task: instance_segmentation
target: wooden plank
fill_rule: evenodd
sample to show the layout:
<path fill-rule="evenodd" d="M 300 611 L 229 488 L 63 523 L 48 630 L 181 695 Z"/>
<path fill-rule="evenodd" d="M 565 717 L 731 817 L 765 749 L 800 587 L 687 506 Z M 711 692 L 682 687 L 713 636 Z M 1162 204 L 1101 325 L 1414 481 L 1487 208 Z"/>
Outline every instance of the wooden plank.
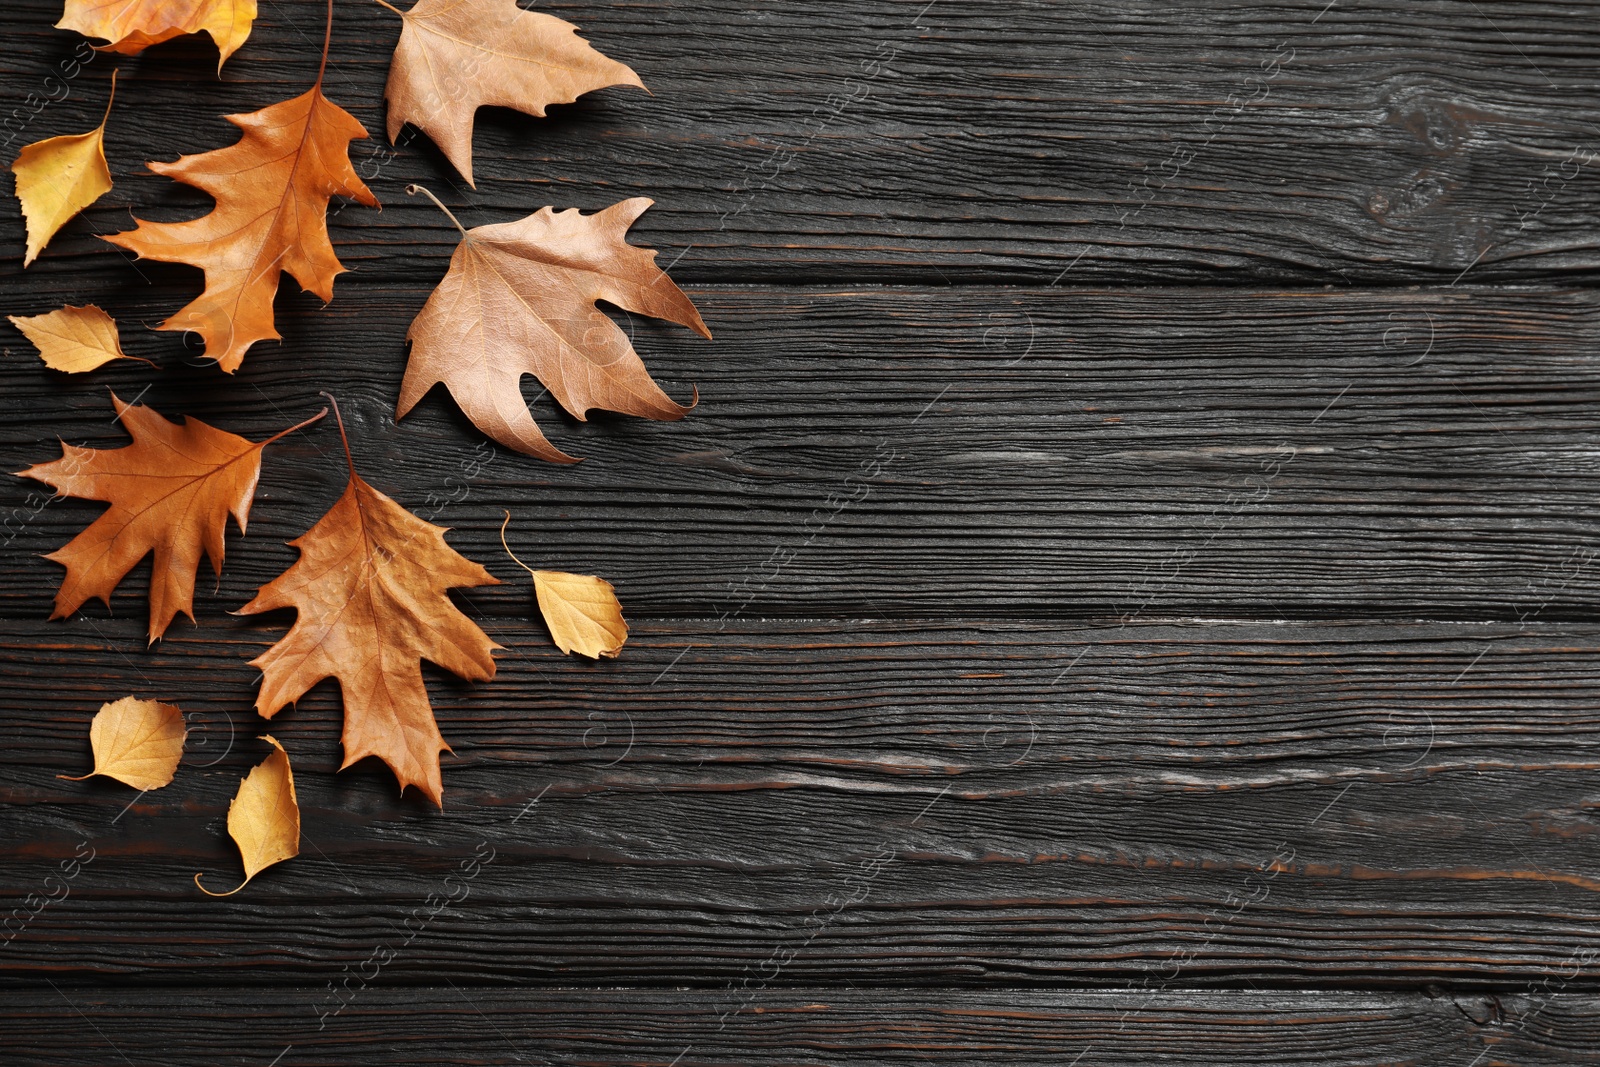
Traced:
<path fill-rule="evenodd" d="M 395 152 L 381 139 L 357 145 L 355 159 L 385 205 L 384 213 L 352 209 L 338 217 L 334 240 L 347 264 L 431 280 L 457 234 L 432 206 L 402 194 L 411 181 L 437 186 L 472 224 L 506 221 L 549 203 L 593 209 L 634 194 L 659 201 L 638 229 L 689 282 L 871 280 L 901 282 L 1154 282 L 1387 283 L 1548 278 L 1595 271 L 1600 104 L 1591 92 L 1600 28 L 1585 2 L 1373 2 L 1354 9 L 1314 0 L 1240 7 L 1222 0 L 1169 8 L 1036 1 L 993 8 L 914 0 L 834 2 L 825 20 L 799 0 L 752 8 L 734 0 L 609 4 L 554 2 L 540 8 L 580 23 L 594 44 L 637 67 L 654 94 L 608 89 L 541 121 L 500 110 L 481 115 L 474 149 L 479 190 L 469 193 L 424 137 Z M 118 188 L 63 235 L 27 278 L 43 294 L 90 269 L 134 277 L 92 234 L 126 227 L 127 216 L 192 217 L 205 201 L 138 167 L 232 142 L 221 114 L 251 111 L 304 90 L 316 74 L 323 0 L 274 0 L 218 83 L 210 43 L 172 43 L 129 63 L 109 142 Z M 11 47 L 3 84 L 14 144 L 95 125 L 106 94 L 101 65 L 64 88 L 45 79 L 70 57 L 78 39 L 55 29 L 60 0 L 16 0 L 7 11 Z M 382 137 L 382 89 L 399 21 L 375 3 L 340 5 L 327 90 Z M 14 217 L 0 250 L 6 262 L 20 254 L 22 226 Z"/>
<path fill-rule="evenodd" d="M 1598 949 L 1593 784 L 1600 742 L 1594 676 L 1600 629 L 1592 625 L 1135 624 L 1123 630 L 1001 623 L 642 623 L 621 660 L 590 666 L 563 661 L 530 624 L 495 626 L 509 651 L 494 682 L 469 688 L 433 677 L 435 708 L 456 756 L 446 759 L 446 810 L 394 799 L 392 777 L 372 764 L 337 775 L 339 705 L 326 684 L 270 727 L 293 755 L 305 818 L 303 854 L 227 901 L 199 900 L 191 875 L 225 886 L 238 868 L 222 819 L 240 775 L 261 756 L 248 659 L 273 637 L 258 619 L 137 652 L 140 620 L 5 628 L 0 669 L 19 682 L 5 712 L 0 880 L 7 906 L 37 910 L 2 950 L 9 977 L 83 980 L 323 982 L 401 937 L 404 982 L 731 982 L 785 953 L 782 982 L 1296 984 L 1448 982 L 1489 986 L 1532 981 L 1579 949 Z M 131 691 L 179 700 L 193 716 L 194 741 L 175 785 L 140 797 L 113 783 L 57 781 L 86 767 L 85 724 L 99 702 Z M 60 866 L 93 850 L 93 859 L 63 883 Z"/>
<path fill-rule="evenodd" d="M 0 490 L 0 722 L 0 966 L 7 1061 L 318 1062 L 777 1062 L 1558 1063 L 1589 1055 L 1596 1013 L 1595 690 L 1595 300 L 1596 21 L 1581 3 L 1201 5 L 1183 12 L 1114 6 L 839 3 L 824 25 L 806 5 L 554 4 L 603 48 L 640 68 L 656 95 L 604 91 L 542 122 L 494 110 L 479 123 L 479 192 L 464 191 L 425 140 L 355 150 L 388 210 L 335 209 L 333 238 L 350 267 L 332 309 L 286 291 L 283 346 L 259 349 L 235 379 L 180 362 L 178 339 L 140 334 L 198 291 L 192 270 L 125 261 L 94 234 L 204 212 L 205 198 L 133 168 L 231 140 L 219 117 L 299 93 L 312 77 L 323 0 L 273 0 L 247 49 L 214 81 L 209 43 L 175 43 L 128 61 L 109 140 L 118 188 L 5 285 L 5 312 L 100 301 L 166 373 L 131 366 L 64 383 L 11 342 L 0 461 L 19 470 L 53 437 L 115 447 L 103 387 L 262 437 L 314 408 L 312 380 L 339 388 L 366 473 L 515 583 L 461 598 L 508 649 L 491 685 L 428 676 L 452 757 L 443 813 L 403 798 L 378 767 L 337 774 L 338 701 L 327 684 L 271 726 L 294 752 L 307 819 L 304 855 L 226 902 L 199 898 L 190 875 L 228 885 L 236 863 L 222 820 L 239 775 L 260 757 L 249 662 L 288 621 L 228 618 L 343 485 L 328 427 L 274 447 L 255 525 L 199 605 L 203 626 L 144 650 L 140 573 L 104 612 L 44 625 L 57 570 L 35 557 L 81 530 L 97 507 Z M 438 397 L 398 430 L 390 421 L 406 325 L 441 272 L 455 232 L 401 188 L 420 179 L 478 223 L 647 194 L 661 201 L 638 230 L 705 305 L 717 345 L 626 322 L 674 393 L 705 385 L 705 405 L 679 425 L 546 419 L 590 464 L 557 471 L 485 447 Z M 516 546 L 545 565 L 607 574 L 622 586 L 636 634 L 622 661 L 588 666 L 555 655 L 494 540 L 502 507 L 517 510 Z M 88 716 L 130 690 L 182 701 L 196 731 L 178 784 L 150 795 L 54 777 L 84 770 Z M 48 107 L 37 96 L 74 47 L 53 0 L 18 0 L 0 86 L 15 145 L 97 122 L 109 61 L 97 59 Z M 376 4 L 341 5 L 328 91 L 376 131 L 394 19 Z M 326 1008 L 356 974 L 358 995 L 326 1028 Z M 1331 293 L 1265 287 L 1438 285 Z M 12 220 L 0 256 L 16 262 L 22 227 Z"/>
<path fill-rule="evenodd" d="M 404 363 L 404 331 L 426 293 L 358 282 L 327 311 L 296 317 L 288 344 L 262 347 L 233 379 L 171 360 L 156 379 L 137 364 L 74 381 L 20 361 L 7 376 L 10 413 L 0 431 L 0 469 L 15 471 L 58 454 L 53 437 L 104 448 L 123 445 L 105 390 L 261 438 L 314 412 L 328 384 L 341 396 L 363 474 L 414 511 L 453 528 L 452 543 L 511 582 L 524 579 L 498 545 L 504 510 L 516 512 L 512 540 L 526 559 L 615 581 L 632 615 L 1148 617 L 1172 614 L 1283 617 L 1587 618 L 1600 600 L 1594 443 L 1600 425 L 1600 298 L 1593 290 L 1276 293 L 1235 289 L 1045 292 L 1010 289 L 713 289 L 696 294 L 719 337 L 714 343 L 636 320 L 640 348 L 675 396 L 701 387 L 702 405 L 677 424 L 600 416 L 580 427 L 540 398 L 533 406 L 558 443 L 589 459 L 575 468 L 547 465 L 488 445 L 439 390 L 397 428 L 391 418 Z M 296 557 L 283 543 L 305 531 L 342 491 L 346 473 L 331 421 L 270 449 L 249 538 L 232 537 L 221 587 L 200 583 L 203 619 L 237 607 Z M 40 485 L 0 478 L 0 515 L 10 542 L 0 583 L 0 613 L 17 620 L 46 617 L 61 568 L 42 558 L 90 523 L 100 506 L 75 500 L 45 505 Z M 115 598 L 118 612 L 142 612 L 143 567 Z M 115 306 L 126 322 L 153 321 L 154 305 L 142 297 Z M 509 590 L 480 597 L 520 616 L 525 598 Z"/>
<path fill-rule="evenodd" d="M 703 1067 L 815 1064 L 911 1065 L 932 1063 L 982 1067 L 1146 1065 L 1297 1064 L 1309 1067 L 1387 1067 L 1428 1064 L 1534 1067 L 1588 1062 L 1600 1015 L 1595 997 L 1560 991 L 1488 997 L 1361 992 L 1135 991 L 1007 992 L 858 990 L 498 990 L 460 987 L 384 988 L 390 976 L 380 970 L 373 984 L 352 980 L 349 1003 L 335 1016 L 328 990 L 31 991 L 11 996 L 7 1061 L 21 1067 L 116 1063 L 213 1064 L 223 1055 L 282 1067 L 381 1062 L 415 1065 L 554 1064 Z"/>

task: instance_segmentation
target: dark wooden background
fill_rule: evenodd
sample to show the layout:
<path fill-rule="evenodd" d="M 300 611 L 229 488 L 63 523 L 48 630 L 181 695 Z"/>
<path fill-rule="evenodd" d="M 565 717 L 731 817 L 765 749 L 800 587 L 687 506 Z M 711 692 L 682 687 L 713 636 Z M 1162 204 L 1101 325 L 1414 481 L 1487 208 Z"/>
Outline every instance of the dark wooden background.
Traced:
<path fill-rule="evenodd" d="M 348 273 L 327 308 L 286 280 L 277 306 L 284 342 L 259 344 L 231 379 L 204 365 L 192 340 L 146 331 L 199 291 L 195 270 L 131 261 L 95 235 L 204 213 L 207 199 L 141 168 L 235 140 L 220 115 L 258 109 L 310 86 L 322 33 L 322 0 L 263 0 L 254 34 L 217 80 L 208 40 L 96 60 L 39 110 L 79 39 L 53 28 L 60 0 L 8 0 L 0 17 L 6 149 L 96 124 L 114 65 L 123 75 L 106 142 L 117 186 L 21 272 L 23 225 L 14 203 L 0 229 L 5 314 L 95 301 L 119 317 L 128 351 L 154 359 L 70 379 L 52 372 L 5 326 L 0 461 L 11 472 L 58 454 L 55 440 L 117 448 L 108 391 L 261 438 L 340 396 L 362 473 L 507 582 L 458 600 L 505 647 L 495 681 L 472 687 L 429 667 L 430 694 L 447 740 L 444 811 L 396 791 L 381 765 L 338 773 L 340 698 L 327 682 L 269 727 L 293 755 L 304 816 L 303 853 L 226 901 L 202 898 L 190 877 L 237 878 L 224 812 L 242 774 L 265 754 L 249 664 L 292 620 L 229 614 L 296 557 L 286 545 L 330 506 L 346 477 L 330 423 L 269 449 L 249 537 L 231 533 L 221 582 L 202 574 L 194 624 L 144 647 L 146 566 L 104 607 L 46 623 L 61 568 L 43 559 L 98 513 L 18 479 L 1 480 L 0 905 L 27 910 L 75 853 L 95 857 L 0 950 L 0 1059 L 9 1064 L 1235 1065 L 1600 1063 L 1600 291 L 1600 5 L 1517 1 L 1248 3 L 640 0 L 543 4 L 642 75 L 654 94 L 606 89 L 540 120 L 497 109 L 479 114 L 474 193 L 421 135 L 387 146 L 381 92 L 399 21 L 375 3 L 339 0 L 326 90 L 379 136 L 352 148 L 384 210 L 335 205 L 331 233 Z M 406 327 L 444 271 L 457 235 L 433 207 L 402 192 L 425 182 L 471 226 L 646 194 L 658 202 L 634 231 L 698 303 L 717 341 L 637 318 L 625 322 L 667 390 L 702 403 L 678 424 L 534 412 L 581 466 L 558 468 L 487 446 L 439 393 L 395 426 Z M 190 747 L 174 785 L 139 797 L 114 783 L 57 781 L 88 766 L 87 723 L 102 702 L 131 693 L 177 701 L 191 717 Z M 531 590 L 495 540 L 504 507 L 514 511 L 513 547 L 535 565 L 606 575 L 621 591 L 634 635 L 618 661 L 563 658 L 535 619 Z"/>

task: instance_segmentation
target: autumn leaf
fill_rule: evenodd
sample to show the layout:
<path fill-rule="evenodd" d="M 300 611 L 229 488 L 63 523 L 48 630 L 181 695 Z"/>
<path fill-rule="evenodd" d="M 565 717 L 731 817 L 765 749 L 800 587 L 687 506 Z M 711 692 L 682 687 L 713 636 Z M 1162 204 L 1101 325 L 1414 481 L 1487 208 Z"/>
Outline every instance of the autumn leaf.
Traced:
<path fill-rule="evenodd" d="M 420 0 L 407 12 L 383 0 L 377 0 L 404 20 L 385 91 L 388 108 L 387 133 L 392 144 L 406 122 L 418 127 L 434 141 L 470 185 L 474 185 L 471 152 L 475 111 L 483 105 L 504 106 L 542 117 L 548 105 L 568 103 L 587 92 L 613 85 L 644 86 L 635 71 L 606 57 L 576 35 L 578 27 L 547 14 L 521 10 L 514 0 Z"/>
<path fill-rule="evenodd" d="M 84 134 L 53 137 L 24 147 L 11 168 L 16 177 L 16 194 L 21 203 L 27 226 L 27 244 L 24 261 L 24 268 L 30 265 L 64 224 L 111 189 L 113 184 L 104 153 L 104 134 L 115 92 L 117 74 L 114 70 L 105 114 L 99 127 Z"/>
<path fill-rule="evenodd" d="M 600 577 L 533 569 L 517 557 L 506 544 L 505 532 L 511 516 L 508 510 L 501 531 L 501 539 L 507 555 L 532 576 L 540 610 L 555 643 L 565 654 L 575 652 L 591 658 L 616 657 L 626 640 L 628 631 L 613 585 Z"/>
<path fill-rule="evenodd" d="M 80 777 L 56 776 L 69 781 L 80 781 L 95 775 L 108 776 L 142 791 L 162 788 L 172 781 L 182 754 L 186 733 L 186 726 L 180 709 L 172 705 L 129 696 L 103 705 L 91 722 L 90 737 L 95 763 L 93 772 Z"/>
<path fill-rule="evenodd" d="M 367 756 L 377 756 L 392 768 L 402 788 L 413 785 L 442 807 L 439 752 L 450 751 L 436 725 L 421 671 L 422 658 L 469 680 L 487 680 L 496 674 L 491 652 L 500 648 L 450 602 L 448 589 L 499 584 L 485 569 L 456 553 L 444 540 L 445 530 L 417 518 L 357 476 L 346 438 L 345 449 L 351 477 L 341 498 L 307 533 L 290 544 L 300 550 L 301 558 L 240 611 L 245 615 L 292 607 L 299 613 L 291 631 L 252 664 L 264 671 L 256 710 L 268 719 L 329 676 L 339 680 L 344 700 L 344 768 Z"/>
<path fill-rule="evenodd" d="M 64 15 L 55 28 L 77 31 L 87 37 L 107 40 L 104 50 L 129 55 L 138 54 L 146 48 L 178 36 L 206 32 L 214 39 L 220 51 L 218 69 L 246 41 L 257 13 L 257 0 L 66 0 Z"/>
<path fill-rule="evenodd" d="M 355 173 L 348 157 L 348 142 L 368 136 L 364 126 L 322 93 L 329 37 L 325 37 L 322 64 L 314 87 L 305 94 L 253 113 L 226 117 L 243 131 L 239 142 L 227 148 L 184 157 L 172 164 L 150 163 L 149 169 L 200 189 L 216 198 L 216 208 L 203 218 L 177 223 L 140 222 L 136 229 L 104 238 L 147 259 L 191 264 L 206 271 L 206 287 L 202 295 L 158 327 L 168 331 L 195 331 L 204 339 L 207 355 L 232 374 L 255 341 L 281 338 L 274 325 L 273 300 L 284 271 L 325 301 L 331 300 L 334 278 L 344 271 L 331 245 L 325 216 L 331 196 L 338 194 L 376 208 L 378 201 Z M 328 29 L 331 36 L 331 0 Z"/>
<path fill-rule="evenodd" d="M 194 877 L 195 885 L 210 896 L 229 896 L 241 890 L 263 869 L 299 855 L 300 815 L 291 766 L 286 751 L 271 735 L 262 736 L 275 750 L 242 781 L 228 812 L 228 830 L 243 856 L 245 880 L 232 890 L 220 894 L 207 889 L 201 884 L 199 872 Z"/>
<path fill-rule="evenodd" d="M 134 441 L 122 449 L 97 450 L 62 444 L 64 457 L 17 473 L 45 483 L 61 495 L 106 502 L 112 506 L 63 548 L 45 557 L 67 566 L 51 618 L 65 618 L 94 596 L 109 604 L 114 587 L 148 554 L 154 553 L 150 594 L 149 638 L 154 643 L 180 610 L 193 621 L 193 588 L 203 550 L 220 576 L 226 521 L 230 512 L 243 533 L 259 475 L 262 450 L 268 444 L 323 417 L 327 410 L 258 444 L 188 417 L 182 424 L 171 422 L 149 407 L 126 404 L 112 394 L 116 416 Z"/>
<path fill-rule="evenodd" d="M 690 409 L 673 402 L 653 381 L 626 334 L 594 305 L 598 300 L 688 327 L 707 338 L 711 336 L 694 305 L 654 262 L 656 252 L 626 244 L 625 233 L 653 201 L 634 197 L 586 217 L 574 209 L 557 212 L 548 207 L 519 221 L 465 230 L 447 273 L 409 329 L 411 353 L 396 413 L 401 418 L 436 384 L 444 383 L 457 403 L 480 430 L 508 448 L 556 462 L 577 462 L 551 445 L 535 423 L 521 394 L 521 377 L 534 374 L 566 411 L 582 421 L 593 408 L 664 420 L 680 419 Z"/>
<path fill-rule="evenodd" d="M 565 653 L 575 652 L 591 658 L 615 657 L 626 640 L 628 631 L 613 586 L 602 578 L 561 572 L 529 569 L 534 581 L 538 604 L 556 645 Z"/>
<path fill-rule="evenodd" d="M 49 313 L 33 316 L 8 316 L 9 321 L 18 328 L 39 351 L 42 359 L 52 369 L 68 373 L 80 373 L 93 370 L 113 360 L 130 359 L 151 363 L 141 357 L 128 356 L 122 351 L 116 321 L 95 304 L 82 307 L 68 306 Z"/>

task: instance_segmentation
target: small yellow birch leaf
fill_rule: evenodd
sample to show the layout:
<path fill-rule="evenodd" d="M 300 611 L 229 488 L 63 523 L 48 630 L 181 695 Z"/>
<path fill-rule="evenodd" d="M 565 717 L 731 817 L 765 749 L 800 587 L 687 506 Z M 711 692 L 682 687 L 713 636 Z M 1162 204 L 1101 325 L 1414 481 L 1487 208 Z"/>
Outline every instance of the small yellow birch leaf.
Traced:
<path fill-rule="evenodd" d="M 67 306 L 49 313 L 33 316 L 8 316 L 9 321 L 18 328 L 37 349 L 46 365 L 55 370 L 70 373 L 88 372 L 116 359 L 141 359 L 128 356 L 121 349 L 117 324 L 111 316 L 93 304 L 81 307 Z"/>
<path fill-rule="evenodd" d="M 96 774 L 111 777 L 142 791 L 164 787 L 172 781 L 182 754 L 187 729 L 181 712 L 176 706 L 129 696 L 103 705 L 91 723 L 90 738 L 95 760 L 94 770 L 81 777 L 57 776 L 65 780 L 80 781 Z"/>
<path fill-rule="evenodd" d="M 598 577 L 551 571 L 532 571 L 540 610 L 558 647 L 565 653 L 577 652 L 590 658 L 615 657 L 626 640 L 628 632 L 614 588 L 610 583 Z"/>
<path fill-rule="evenodd" d="M 532 576 L 541 613 L 557 646 L 565 653 L 575 652 L 591 658 L 616 657 L 626 640 L 628 631 L 613 585 L 600 577 L 532 569 L 515 556 L 505 543 L 505 527 L 510 517 L 508 512 L 500 534 L 508 555 Z"/>
<path fill-rule="evenodd" d="M 289 758 L 281 745 L 271 735 L 262 735 L 276 749 L 243 780 L 229 810 L 228 831 L 240 849 L 245 871 L 244 881 L 232 891 L 216 894 L 200 884 L 200 873 L 195 875 L 195 885 L 210 896 L 229 896 L 243 888 L 262 869 L 299 855 L 300 815 Z"/>
<path fill-rule="evenodd" d="M 23 267 L 30 265 L 64 224 L 113 188 L 103 149 L 104 132 L 115 92 L 115 75 L 113 71 L 111 96 L 100 126 L 85 134 L 53 137 L 24 147 L 11 169 L 16 174 L 16 195 L 21 203 L 27 226 L 27 245 Z"/>

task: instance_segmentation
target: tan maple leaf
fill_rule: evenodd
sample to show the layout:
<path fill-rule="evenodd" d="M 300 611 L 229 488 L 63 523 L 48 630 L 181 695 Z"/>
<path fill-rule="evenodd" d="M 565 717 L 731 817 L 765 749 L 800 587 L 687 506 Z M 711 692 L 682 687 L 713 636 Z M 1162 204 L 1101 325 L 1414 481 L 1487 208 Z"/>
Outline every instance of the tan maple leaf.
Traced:
<path fill-rule="evenodd" d="M 94 596 L 109 604 L 113 589 L 146 555 L 154 554 L 149 600 L 149 638 L 153 644 L 180 611 L 192 620 L 193 585 L 203 551 L 220 576 L 227 516 L 231 514 L 244 532 L 265 446 L 321 418 L 327 410 L 258 444 L 188 417 L 182 424 L 169 421 L 149 407 L 126 404 L 112 394 L 116 415 L 134 442 L 115 450 L 95 450 L 62 443 L 64 457 L 17 473 L 50 485 L 60 495 L 106 502 L 112 506 L 67 545 L 45 557 L 65 565 L 68 571 L 56 596 L 52 618 L 65 618 Z"/>
<path fill-rule="evenodd" d="M 469 184 L 473 186 L 472 145 L 475 110 L 484 105 L 504 106 L 542 117 L 547 106 L 572 102 L 585 93 L 612 85 L 645 86 L 632 69 L 605 56 L 576 35 L 579 28 L 554 16 L 520 9 L 514 0 L 420 0 L 407 12 L 383 0 L 377 0 L 404 20 L 385 91 L 388 106 L 387 133 L 392 143 L 407 122 L 427 133 Z"/>
<path fill-rule="evenodd" d="M 436 725 L 421 671 L 422 658 L 469 680 L 487 680 L 496 674 L 492 652 L 500 648 L 449 600 L 448 589 L 499 584 L 485 569 L 455 552 L 444 540 L 444 530 L 414 516 L 358 476 L 345 440 L 350 479 L 340 499 L 308 532 L 290 544 L 300 550 L 301 559 L 263 588 L 240 613 L 253 614 L 291 607 L 299 613 L 291 630 L 252 664 L 264 671 L 256 710 L 269 719 L 325 678 L 337 678 L 344 696 L 344 768 L 371 754 L 392 767 L 402 789 L 413 785 L 442 807 L 439 752 L 450 751 Z"/>
<path fill-rule="evenodd" d="M 275 750 L 242 781 L 228 812 L 228 830 L 242 854 L 245 876 L 240 885 L 227 892 L 217 893 L 205 888 L 198 873 L 194 877 L 195 885 L 210 896 L 229 896 L 240 891 L 263 869 L 298 855 L 301 824 L 300 813 L 290 760 L 282 745 L 271 734 L 262 736 Z"/>
<path fill-rule="evenodd" d="M 250 114 L 226 116 L 243 134 L 231 147 L 179 158 L 174 164 L 150 163 L 149 169 L 200 189 L 216 198 L 216 208 L 203 218 L 177 223 L 140 222 L 136 229 L 104 238 L 147 259 L 191 264 L 205 270 L 206 287 L 202 295 L 160 326 L 161 331 L 195 331 L 204 338 L 207 355 L 229 374 L 238 368 L 248 348 L 257 341 L 281 338 L 274 325 L 273 302 L 282 272 L 325 301 L 331 300 L 334 278 L 344 271 L 331 245 L 325 216 L 331 196 L 342 195 L 374 208 L 379 203 L 354 170 L 348 158 L 348 142 L 368 136 L 365 127 L 321 92 L 327 57 L 327 37 L 315 87 L 303 95 Z"/>
<path fill-rule="evenodd" d="M 518 221 L 466 229 L 440 204 L 463 234 L 448 271 L 407 332 L 412 348 L 397 407 L 397 418 L 405 416 L 434 385 L 443 382 L 459 406 L 482 432 L 509 448 L 555 462 L 576 462 L 549 443 L 534 421 L 521 392 L 521 377 L 534 374 L 566 411 L 581 421 L 595 408 L 668 421 L 680 418 L 692 407 L 676 404 L 654 382 L 625 332 L 595 306 L 598 301 L 683 325 L 709 339 L 710 333 L 692 302 L 654 262 L 656 251 L 629 245 L 624 238 L 632 223 L 654 202 L 642 197 L 622 201 L 592 215 L 547 207 Z"/>
<path fill-rule="evenodd" d="M 104 50 L 124 54 L 137 54 L 146 48 L 178 36 L 206 32 L 215 40 L 220 52 L 218 68 L 246 41 L 257 13 L 257 0 L 66 0 L 64 13 L 56 28 L 74 30 L 88 37 L 107 40 Z"/>

